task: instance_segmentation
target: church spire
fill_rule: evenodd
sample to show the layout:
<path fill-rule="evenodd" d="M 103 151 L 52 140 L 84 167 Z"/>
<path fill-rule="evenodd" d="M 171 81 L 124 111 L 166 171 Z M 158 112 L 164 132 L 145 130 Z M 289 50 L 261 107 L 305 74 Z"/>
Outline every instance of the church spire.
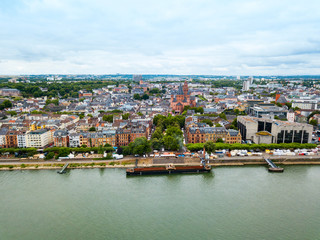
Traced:
<path fill-rule="evenodd" d="M 187 95 L 189 90 L 188 89 L 188 85 L 186 79 L 183 86 L 183 91 L 184 95 Z"/>

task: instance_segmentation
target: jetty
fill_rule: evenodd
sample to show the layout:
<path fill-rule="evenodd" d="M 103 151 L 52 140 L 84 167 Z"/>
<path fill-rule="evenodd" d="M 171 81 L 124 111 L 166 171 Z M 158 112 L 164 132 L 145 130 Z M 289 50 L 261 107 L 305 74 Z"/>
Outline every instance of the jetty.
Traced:
<path fill-rule="evenodd" d="M 269 172 L 283 172 L 284 170 L 284 169 L 279 167 L 272 162 L 271 159 L 267 158 L 264 158 L 264 160 L 268 163 L 269 167 Z"/>
<path fill-rule="evenodd" d="M 70 163 L 66 163 L 60 171 L 57 172 L 60 174 L 66 173 L 66 171 L 65 171 L 69 164 Z"/>

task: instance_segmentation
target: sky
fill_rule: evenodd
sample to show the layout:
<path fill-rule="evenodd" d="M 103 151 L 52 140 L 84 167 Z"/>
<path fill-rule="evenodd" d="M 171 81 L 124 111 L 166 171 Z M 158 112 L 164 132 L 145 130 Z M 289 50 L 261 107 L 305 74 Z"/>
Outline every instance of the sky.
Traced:
<path fill-rule="evenodd" d="M 0 75 L 31 74 L 178 74 L 235 75 L 313 75 L 320 74 L 320 0 L 223 0 L 113 0 L 0 0 Z"/>

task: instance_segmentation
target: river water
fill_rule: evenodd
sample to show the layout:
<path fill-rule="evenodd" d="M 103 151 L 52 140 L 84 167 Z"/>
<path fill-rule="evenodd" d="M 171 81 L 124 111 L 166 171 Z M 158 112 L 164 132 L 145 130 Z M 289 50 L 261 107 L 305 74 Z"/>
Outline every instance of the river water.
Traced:
<path fill-rule="evenodd" d="M 215 239 L 282 239 L 304 239 L 320 239 L 320 166 L 285 166 L 285 173 L 269 173 L 264 166 L 254 167 L 228 167 L 214 168 L 211 174 L 197 174 L 126 177 L 124 169 L 93 169 L 73 170 L 61 175 L 52 170 L 0 171 L 0 202 L 1 206 L 0 217 L 0 240 L 13 239 L 47 240 L 54 239 Z"/>

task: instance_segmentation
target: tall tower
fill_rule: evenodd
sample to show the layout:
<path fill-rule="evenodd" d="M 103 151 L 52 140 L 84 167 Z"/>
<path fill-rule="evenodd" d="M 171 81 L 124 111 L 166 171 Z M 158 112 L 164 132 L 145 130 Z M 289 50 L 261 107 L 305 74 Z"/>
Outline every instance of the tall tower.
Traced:
<path fill-rule="evenodd" d="M 186 79 L 183 86 L 183 91 L 184 95 L 187 95 L 188 93 L 188 85 Z"/>

